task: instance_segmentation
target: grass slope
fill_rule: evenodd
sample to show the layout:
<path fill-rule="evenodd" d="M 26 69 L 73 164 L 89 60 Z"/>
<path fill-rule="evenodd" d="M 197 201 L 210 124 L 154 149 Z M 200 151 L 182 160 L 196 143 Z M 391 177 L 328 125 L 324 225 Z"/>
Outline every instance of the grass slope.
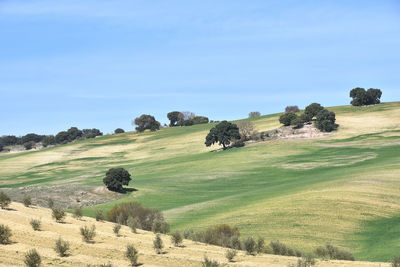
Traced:
<path fill-rule="evenodd" d="M 98 207 L 108 209 L 117 202 L 135 199 L 147 206 L 163 210 L 174 230 L 200 228 L 219 223 L 227 223 L 238 226 L 244 235 L 262 235 L 268 240 L 280 240 L 296 248 L 308 251 L 327 242 L 352 251 L 358 260 L 387 261 L 400 250 L 399 239 L 390 234 L 399 232 L 400 200 L 399 189 L 400 183 L 400 102 L 367 107 L 356 107 L 346 106 L 329 108 L 336 113 L 340 129 L 331 136 L 310 140 L 281 140 L 258 143 L 238 149 L 216 152 L 216 147 L 206 148 L 203 140 L 213 124 L 187 127 L 166 128 L 154 133 L 127 133 L 82 141 L 39 151 L 0 155 L 0 187 L 16 187 L 32 185 L 65 184 L 78 184 L 101 185 L 106 170 L 111 167 L 125 167 L 133 174 L 132 186 L 139 190 L 120 200 L 84 210 L 85 214 L 91 216 Z M 279 128 L 278 113 L 251 120 L 259 131 Z"/>

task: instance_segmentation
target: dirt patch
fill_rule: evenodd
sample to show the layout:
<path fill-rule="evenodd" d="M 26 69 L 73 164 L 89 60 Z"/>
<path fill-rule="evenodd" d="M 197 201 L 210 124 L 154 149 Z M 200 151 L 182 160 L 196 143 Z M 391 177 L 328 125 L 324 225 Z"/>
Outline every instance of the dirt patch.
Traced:
<path fill-rule="evenodd" d="M 52 198 L 57 205 L 63 208 L 69 209 L 78 206 L 91 206 L 100 204 L 121 198 L 125 195 L 123 194 L 110 191 L 104 186 L 76 185 L 64 185 L 60 186 L 36 186 L 16 188 L 5 188 L 1 190 L 5 192 L 10 196 L 13 201 L 22 202 L 24 196 L 30 196 L 34 205 L 45 207 L 47 207 L 48 199 Z"/>

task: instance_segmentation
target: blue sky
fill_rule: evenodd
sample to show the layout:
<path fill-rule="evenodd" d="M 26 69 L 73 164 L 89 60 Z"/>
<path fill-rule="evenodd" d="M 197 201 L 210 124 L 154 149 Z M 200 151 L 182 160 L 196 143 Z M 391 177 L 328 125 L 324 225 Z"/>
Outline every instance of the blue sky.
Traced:
<path fill-rule="evenodd" d="M 98 128 L 106 133 L 120 127 L 132 131 L 131 120 L 142 114 L 152 114 L 161 122 L 167 122 L 166 113 L 174 110 L 195 112 L 215 120 L 245 118 L 250 111 L 259 111 L 263 114 L 280 112 L 288 105 L 304 106 L 312 102 L 319 102 L 325 106 L 349 104 L 348 91 L 356 86 L 379 88 L 383 91 L 382 101 L 400 101 L 400 1 L 320 1 L 208 0 L 197 1 L 149 0 L 104 1 L 98 0 L 32 0 L 26 1 L 0 0 L 0 135 L 7 134 L 23 135 L 29 132 L 53 134 L 73 126 L 81 128 Z"/>

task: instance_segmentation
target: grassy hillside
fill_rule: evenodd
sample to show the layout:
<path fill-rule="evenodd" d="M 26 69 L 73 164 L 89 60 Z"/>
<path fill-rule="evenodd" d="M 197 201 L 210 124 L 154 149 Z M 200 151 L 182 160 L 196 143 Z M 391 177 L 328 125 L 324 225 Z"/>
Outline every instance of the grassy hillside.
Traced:
<path fill-rule="evenodd" d="M 122 226 L 118 237 L 113 232 L 113 224 L 108 222 L 97 222 L 91 218 L 83 217 L 80 221 L 69 216 L 64 223 L 56 223 L 51 217 L 51 210 L 45 208 L 35 207 L 27 208 L 18 203 L 13 203 L 10 210 L 0 210 L 0 224 L 7 224 L 12 230 L 11 244 L 0 245 L 0 266 L 25 266 L 23 262 L 25 253 L 34 247 L 42 257 L 42 266 L 97 266 L 101 264 L 111 263 L 112 266 L 125 267 L 130 266 L 128 261 L 124 256 L 127 244 L 133 244 L 139 252 L 138 263 L 144 266 L 187 266 L 200 267 L 205 255 L 209 258 L 231 266 L 260 266 L 285 267 L 290 263 L 296 263 L 298 258 L 272 255 L 265 255 L 249 256 L 240 250 L 233 263 L 228 263 L 225 257 L 226 248 L 197 243 L 184 239 L 182 247 L 175 247 L 171 242 L 169 236 L 161 235 L 164 245 L 163 254 L 156 254 L 153 248 L 153 241 L 155 237 L 154 233 L 138 230 L 137 234 L 132 233 L 128 227 Z M 358 267 L 364 266 L 371 267 L 389 267 L 388 263 L 349 262 L 344 261 L 319 261 L 316 266 L 339 267 L 349 266 Z M 80 227 L 94 225 L 96 229 L 96 236 L 93 243 L 83 243 L 80 233 Z M 54 250 L 55 242 L 60 237 L 70 243 L 69 257 L 59 257 Z M 40 218 L 42 224 L 41 231 L 33 231 L 29 223 L 31 219 L 37 219 Z"/>
<path fill-rule="evenodd" d="M 352 251 L 358 260 L 387 261 L 400 250 L 400 178 L 400 102 L 367 107 L 356 107 L 346 106 L 330 108 L 336 113 L 340 129 L 328 137 L 309 140 L 281 140 L 258 143 L 241 148 L 218 152 L 214 151 L 217 147 L 206 148 L 204 144 L 205 135 L 214 124 L 162 129 L 158 132 L 140 134 L 128 133 L 82 141 L 39 151 L 26 152 L 0 155 L 0 187 L 18 187 L 31 185 L 74 184 L 101 185 L 103 176 L 108 168 L 117 166 L 127 168 L 133 176 L 132 186 L 138 190 L 117 201 L 85 209 L 85 215 L 92 215 L 97 208 L 108 208 L 117 202 L 134 199 L 140 201 L 143 205 L 163 210 L 173 230 L 204 227 L 220 223 L 227 223 L 238 226 L 244 235 L 263 236 L 268 240 L 279 240 L 299 249 L 310 251 L 317 246 L 328 242 Z M 251 119 L 258 130 L 267 130 L 279 127 L 278 114 Z"/>

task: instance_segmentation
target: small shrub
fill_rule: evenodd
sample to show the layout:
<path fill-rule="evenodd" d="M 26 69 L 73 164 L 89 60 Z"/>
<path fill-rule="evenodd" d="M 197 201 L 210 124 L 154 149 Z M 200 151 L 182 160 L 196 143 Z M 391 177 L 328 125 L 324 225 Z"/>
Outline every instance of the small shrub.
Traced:
<path fill-rule="evenodd" d="M 192 235 L 193 237 L 194 231 L 193 229 L 186 229 L 188 230 L 184 230 L 183 235 L 184 238 L 187 239 L 189 239 Z"/>
<path fill-rule="evenodd" d="M 48 198 L 47 204 L 50 209 L 53 209 L 54 207 L 54 200 L 52 198 Z"/>
<path fill-rule="evenodd" d="M 137 263 L 138 257 L 138 252 L 134 247 L 133 245 L 127 245 L 127 249 L 125 255 L 126 259 L 127 257 L 131 264 L 131 266 L 135 266 L 139 263 Z"/>
<path fill-rule="evenodd" d="M 32 205 L 31 197 L 29 196 L 24 196 L 23 201 L 23 203 L 25 207 L 30 207 L 28 206 Z"/>
<path fill-rule="evenodd" d="M 127 226 L 131 229 L 132 233 L 137 233 L 137 229 L 139 226 L 138 220 L 132 217 L 129 217 L 127 221 Z"/>
<path fill-rule="evenodd" d="M 82 208 L 80 207 L 76 207 L 73 212 L 73 217 L 79 220 L 82 218 Z"/>
<path fill-rule="evenodd" d="M 280 116 L 279 118 L 279 122 L 283 124 L 284 126 L 288 126 L 292 124 L 292 120 L 293 121 L 298 117 L 295 113 L 291 112 L 290 113 L 286 113 Z"/>
<path fill-rule="evenodd" d="M 205 255 L 204 260 L 202 263 L 202 267 L 218 267 L 221 265 L 217 262 L 219 261 L 208 259 L 207 255 L 206 257 Z"/>
<path fill-rule="evenodd" d="M 241 242 L 238 236 L 232 236 L 230 240 L 230 247 L 237 250 L 241 250 L 242 247 Z"/>
<path fill-rule="evenodd" d="M 52 215 L 53 219 L 57 220 L 55 221 L 60 223 L 63 222 L 65 217 L 66 217 L 66 215 L 65 211 L 61 208 L 57 208 L 53 207 L 52 211 Z"/>
<path fill-rule="evenodd" d="M 169 228 L 169 224 L 164 221 L 159 220 L 155 220 L 153 223 L 152 227 L 152 231 L 155 233 L 161 233 L 165 234 L 169 232 L 170 226 Z"/>
<path fill-rule="evenodd" d="M 258 117 L 261 116 L 261 113 L 257 111 L 253 111 L 255 112 L 250 112 L 248 116 L 250 118 Z"/>
<path fill-rule="evenodd" d="M 104 219 L 104 214 L 103 210 L 96 210 L 95 215 L 96 221 L 103 221 Z"/>
<path fill-rule="evenodd" d="M 263 237 L 259 237 L 257 241 L 257 244 L 256 249 L 257 253 L 262 253 L 264 250 L 265 245 L 265 241 Z"/>
<path fill-rule="evenodd" d="M 315 260 L 312 255 L 309 254 L 303 257 L 303 258 L 298 260 L 297 265 L 297 267 L 309 267 L 314 266 L 316 262 L 315 261 Z"/>
<path fill-rule="evenodd" d="M 24 263 L 29 267 L 39 267 L 41 264 L 41 258 L 39 254 L 36 250 L 37 249 L 31 249 L 33 250 L 29 250 L 25 255 Z"/>
<path fill-rule="evenodd" d="M 115 224 L 113 228 L 113 232 L 118 236 L 119 236 L 119 232 L 121 228 L 121 225 L 119 224 Z"/>
<path fill-rule="evenodd" d="M 182 241 L 183 241 L 182 236 L 179 232 L 176 232 L 172 234 L 171 237 L 171 241 L 174 245 L 175 246 L 179 247 L 180 245 L 181 247 Z"/>
<path fill-rule="evenodd" d="M 164 248 L 163 242 L 159 234 L 157 234 L 156 237 L 153 242 L 153 247 L 158 255 L 159 254 L 162 252 L 163 246 Z"/>
<path fill-rule="evenodd" d="M 392 261 L 391 266 L 394 267 L 400 267 L 400 255 L 396 256 L 395 256 Z"/>
<path fill-rule="evenodd" d="M 0 244 L 9 244 L 10 242 L 10 238 L 12 235 L 11 230 L 8 226 L 1 224 L 0 225 Z"/>
<path fill-rule="evenodd" d="M 6 209 L 9 205 L 11 203 L 11 199 L 10 198 L 7 194 L 2 191 L 0 191 L 0 206 L 2 209 Z"/>
<path fill-rule="evenodd" d="M 30 223 L 33 229 L 34 230 L 36 231 L 40 231 L 41 225 L 41 221 L 38 219 L 34 219 L 30 220 Z"/>
<path fill-rule="evenodd" d="M 232 262 L 234 258 L 237 254 L 237 251 L 234 249 L 228 249 L 225 254 L 225 257 L 229 260 L 227 261 Z"/>
<path fill-rule="evenodd" d="M 277 241 L 270 242 L 270 245 L 273 251 L 273 254 L 278 255 L 288 255 L 288 249 L 286 245 L 282 243 L 279 240 Z"/>
<path fill-rule="evenodd" d="M 355 259 L 353 255 L 350 252 L 342 250 L 330 244 L 326 244 L 325 248 L 327 252 L 326 252 L 328 257 L 331 259 L 340 260 L 345 260 L 354 261 Z"/>
<path fill-rule="evenodd" d="M 256 243 L 252 237 L 249 237 L 244 241 L 243 246 L 244 244 L 244 249 L 245 249 L 248 255 L 254 255 L 254 254 L 256 251 L 257 247 Z"/>
<path fill-rule="evenodd" d="M 93 240 L 96 234 L 95 227 L 95 225 L 92 225 L 91 228 L 90 228 L 86 226 L 80 228 L 80 232 L 84 241 L 88 243 L 93 242 Z"/>
<path fill-rule="evenodd" d="M 56 241 L 54 250 L 60 257 L 64 257 L 68 255 L 68 251 L 70 246 L 69 243 L 69 242 L 62 240 L 61 237 Z"/>
<path fill-rule="evenodd" d="M 316 248 L 314 252 L 315 254 L 316 255 L 321 258 L 325 259 L 325 258 L 329 257 L 328 250 L 324 247 L 320 246 Z"/>

